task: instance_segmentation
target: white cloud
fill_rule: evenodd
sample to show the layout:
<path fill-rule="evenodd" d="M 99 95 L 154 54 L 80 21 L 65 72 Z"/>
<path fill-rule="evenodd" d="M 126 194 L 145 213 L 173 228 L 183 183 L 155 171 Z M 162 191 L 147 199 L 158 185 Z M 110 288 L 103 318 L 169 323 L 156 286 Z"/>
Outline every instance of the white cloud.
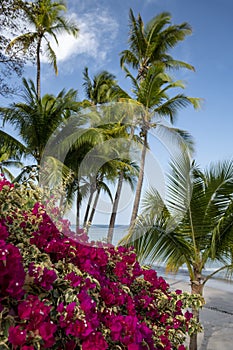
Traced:
<path fill-rule="evenodd" d="M 107 54 L 111 51 L 112 43 L 116 37 L 118 32 L 118 24 L 115 19 L 112 18 L 107 11 L 101 12 L 97 10 L 82 15 L 82 18 L 78 18 L 74 12 L 71 16 L 71 19 L 77 22 L 79 29 L 78 37 L 76 39 L 71 35 L 66 34 L 60 35 L 56 35 L 59 43 L 58 47 L 52 38 L 50 43 L 56 54 L 58 62 L 64 62 L 75 56 L 83 54 L 98 61 L 102 61 L 106 59 Z M 45 63 L 48 62 L 46 56 L 42 55 L 41 61 Z"/>

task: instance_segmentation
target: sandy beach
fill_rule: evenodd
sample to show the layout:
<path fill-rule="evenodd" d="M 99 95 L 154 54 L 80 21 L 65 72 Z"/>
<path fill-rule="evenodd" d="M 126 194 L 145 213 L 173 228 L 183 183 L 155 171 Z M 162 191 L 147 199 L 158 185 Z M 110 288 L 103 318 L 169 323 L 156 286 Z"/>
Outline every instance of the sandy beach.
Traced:
<path fill-rule="evenodd" d="M 233 350 L 233 283 L 228 281 L 213 279 L 208 281 L 204 289 L 204 296 L 206 303 L 200 313 L 200 321 L 204 328 L 204 332 L 198 335 L 198 350 Z M 180 289 L 186 291 L 190 291 L 190 286 L 188 280 L 185 276 L 179 275 L 174 276 L 170 275 L 163 275 L 163 276 L 170 285 L 171 289 Z"/>

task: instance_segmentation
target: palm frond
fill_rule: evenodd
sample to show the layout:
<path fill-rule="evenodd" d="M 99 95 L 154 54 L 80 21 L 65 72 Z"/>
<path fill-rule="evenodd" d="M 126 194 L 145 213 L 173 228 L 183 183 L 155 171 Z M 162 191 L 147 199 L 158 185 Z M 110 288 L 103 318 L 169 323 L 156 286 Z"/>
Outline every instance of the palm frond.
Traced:
<path fill-rule="evenodd" d="M 56 55 L 55 51 L 53 50 L 50 44 L 50 42 L 47 42 L 46 49 L 46 54 L 48 58 L 49 62 L 53 67 L 56 75 L 58 75 L 58 71 Z"/>
<path fill-rule="evenodd" d="M 180 154 L 180 152 L 190 152 L 190 154 L 192 154 L 194 150 L 194 142 L 193 138 L 187 131 L 176 128 L 173 127 L 168 124 L 166 124 L 163 122 L 154 122 L 156 123 L 151 123 L 151 133 L 159 139 L 163 144 L 167 146 L 168 149 L 173 150 L 173 154 Z"/>
<path fill-rule="evenodd" d="M 182 94 L 176 94 L 178 95 L 172 97 L 165 102 L 155 107 L 154 111 L 160 115 L 163 116 L 169 116 L 170 122 L 174 124 L 175 118 L 176 116 L 178 111 L 183 108 L 193 104 L 195 101 L 194 107 L 197 106 L 197 100 L 199 99 L 191 99 L 188 97 Z"/>

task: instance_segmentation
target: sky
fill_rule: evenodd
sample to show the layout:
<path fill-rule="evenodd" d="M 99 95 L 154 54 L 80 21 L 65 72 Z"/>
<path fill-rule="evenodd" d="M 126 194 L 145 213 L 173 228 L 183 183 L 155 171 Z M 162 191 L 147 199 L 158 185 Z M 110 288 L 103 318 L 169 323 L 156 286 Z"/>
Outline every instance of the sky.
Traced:
<path fill-rule="evenodd" d="M 233 3 L 229 0 L 199 0 L 195 1 L 185 0 L 127 0 L 123 1 L 105 0 L 100 1 L 92 0 L 67 0 L 68 12 L 77 22 L 80 29 L 79 36 L 76 40 L 70 36 L 66 36 L 59 39 L 59 48 L 54 47 L 57 53 L 59 74 L 55 76 L 51 67 L 45 63 L 42 70 L 42 92 L 51 92 L 56 93 L 63 88 L 69 89 L 71 88 L 78 89 L 80 98 L 83 98 L 82 73 L 86 65 L 92 77 L 103 69 L 115 74 L 121 86 L 129 91 L 130 83 L 125 78 L 119 64 L 120 52 L 127 48 L 128 30 L 128 20 L 129 8 L 133 9 L 135 15 L 140 13 L 145 24 L 161 11 L 171 12 L 173 23 L 189 22 L 193 31 L 192 35 L 187 37 L 172 53 L 175 58 L 186 61 L 194 66 L 196 71 L 192 72 L 185 70 L 181 73 L 181 77 L 186 83 L 185 95 L 203 98 L 201 110 L 197 111 L 190 107 L 180 111 L 175 125 L 190 132 L 195 140 L 195 158 L 198 164 L 202 167 L 208 166 L 210 162 L 232 157 L 233 143 L 232 133 L 233 129 L 232 107 L 233 91 L 232 84 L 233 72 L 233 43 L 231 39 L 231 33 L 233 33 L 233 22 L 231 17 L 233 12 Z M 36 71 L 30 70 L 31 78 Z M 174 77 L 178 76 L 174 71 Z"/>
<path fill-rule="evenodd" d="M 59 47 L 54 46 L 58 61 L 58 77 L 54 73 L 52 67 L 47 64 L 45 56 L 43 60 L 42 71 L 42 93 L 52 93 L 56 94 L 64 88 L 68 90 L 73 88 L 78 90 L 80 99 L 84 98 L 82 74 L 84 67 L 88 66 L 90 77 L 105 69 L 114 74 L 122 88 L 130 91 L 131 87 L 129 81 L 125 79 L 124 73 L 120 67 L 120 52 L 127 48 L 129 8 L 132 8 L 136 17 L 139 12 L 145 24 L 160 12 L 167 11 L 172 14 L 172 22 L 176 24 L 188 21 L 194 32 L 184 40 L 175 50 L 171 51 L 172 57 L 191 63 L 195 68 L 195 72 L 185 70 L 179 73 L 173 72 L 173 76 L 183 79 L 186 83 L 186 88 L 184 92 L 187 96 L 198 97 L 202 99 L 202 106 L 200 110 L 196 111 L 189 107 L 179 112 L 175 126 L 188 131 L 193 136 L 195 143 L 195 151 L 194 158 L 201 168 L 205 168 L 212 162 L 232 158 L 233 142 L 232 134 L 233 130 L 232 108 L 233 96 L 233 42 L 231 36 L 233 32 L 233 23 L 232 19 L 233 5 L 232 0 L 125 0 L 67 0 L 68 16 L 77 21 L 80 31 L 77 39 L 67 36 L 58 37 Z M 146 172 L 146 181 L 150 182 L 150 176 L 159 177 L 162 167 L 164 150 L 160 151 L 160 145 L 151 155 L 154 161 L 148 161 L 155 167 L 151 170 L 149 166 Z M 132 195 L 122 206 L 122 220 L 118 218 L 118 223 L 124 223 L 128 215 L 126 209 L 132 201 Z M 35 79 L 35 66 L 26 69 L 25 76 L 29 78 Z M 98 223 L 102 223 L 103 219 L 100 212 Z"/>

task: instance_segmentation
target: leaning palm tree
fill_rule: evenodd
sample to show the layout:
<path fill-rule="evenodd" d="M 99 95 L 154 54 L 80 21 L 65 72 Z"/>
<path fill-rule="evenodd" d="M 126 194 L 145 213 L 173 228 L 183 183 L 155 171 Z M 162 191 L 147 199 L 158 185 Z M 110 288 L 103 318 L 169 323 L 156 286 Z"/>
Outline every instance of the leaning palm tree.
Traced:
<path fill-rule="evenodd" d="M 96 186 L 95 197 L 93 194 L 93 205 L 91 202 L 91 205 L 89 207 L 89 215 L 85 222 L 85 217 L 84 219 L 85 225 L 83 225 L 83 226 L 87 232 L 91 226 L 96 212 L 98 202 L 100 197 L 101 191 L 107 194 L 111 201 L 112 202 L 113 200 L 110 188 L 109 187 L 106 180 L 105 180 L 102 175 L 102 179 L 101 177 L 96 184 Z M 107 177 L 106 174 L 102 174 L 106 177 Z"/>
<path fill-rule="evenodd" d="M 155 189 L 148 191 L 145 197 L 143 210 L 133 231 L 123 239 L 121 243 L 134 246 L 141 262 L 149 261 L 151 264 L 156 261 L 165 263 L 167 270 L 177 272 L 181 266 L 186 265 L 189 273 L 191 284 L 191 292 L 196 294 L 203 295 L 203 289 L 208 280 L 219 272 L 224 271 L 231 274 L 233 270 L 233 160 L 219 162 L 215 164 L 212 163 L 208 169 L 202 171 L 186 156 L 172 162 L 170 175 L 168 176 L 167 193 L 164 200 Z M 190 337 L 190 350 L 197 350 L 197 334 Z M 205 270 L 206 265 L 218 262 L 218 266 L 213 272 L 209 273 Z M 199 319 L 199 312 L 194 309 L 195 314 Z"/>
<path fill-rule="evenodd" d="M 123 183 L 125 182 L 130 185 L 132 191 L 134 190 L 138 173 L 139 173 L 139 166 L 134 161 L 130 161 L 127 159 L 122 159 L 118 161 L 118 173 L 117 186 L 116 190 L 112 207 L 112 210 L 110 218 L 108 231 L 107 238 L 107 242 L 111 244 L 112 244 L 115 224 L 116 220 L 117 213 L 121 195 Z"/>
<path fill-rule="evenodd" d="M 109 177 L 109 166 L 107 165 L 108 170 L 106 169 L 106 165 L 103 165 L 97 172 L 95 175 L 90 177 L 90 186 L 89 184 L 90 190 L 89 197 L 84 217 L 83 222 L 83 226 L 88 232 L 88 229 L 91 225 L 93 220 L 94 214 L 96 210 L 97 205 L 101 190 L 104 190 L 105 194 L 106 192 L 112 201 L 112 197 L 111 192 L 105 180 L 105 178 Z"/>
<path fill-rule="evenodd" d="M 38 97 L 40 98 L 41 90 L 40 84 L 41 64 L 42 41 L 46 42 L 45 50 L 44 51 L 53 67 L 56 74 L 58 73 L 56 54 L 51 45 L 51 38 L 53 38 L 57 45 L 58 43 L 57 35 L 64 33 L 72 34 L 76 37 L 78 30 L 77 25 L 63 15 L 67 8 L 65 4 L 62 0 L 55 1 L 49 0 L 37 0 L 33 2 L 26 1 L 21 3 L 21 7 L 24 13 L 29 26 L 32 27 L 32 30 L 13 39 L 8 46 L 8 49 L 15 45 L 21 45 L 24 51 L 27 51 L 30 46 L 35 45 L 36 55 L 37 74 L 36 83 L 37 88 L 36 88 Z"/>

